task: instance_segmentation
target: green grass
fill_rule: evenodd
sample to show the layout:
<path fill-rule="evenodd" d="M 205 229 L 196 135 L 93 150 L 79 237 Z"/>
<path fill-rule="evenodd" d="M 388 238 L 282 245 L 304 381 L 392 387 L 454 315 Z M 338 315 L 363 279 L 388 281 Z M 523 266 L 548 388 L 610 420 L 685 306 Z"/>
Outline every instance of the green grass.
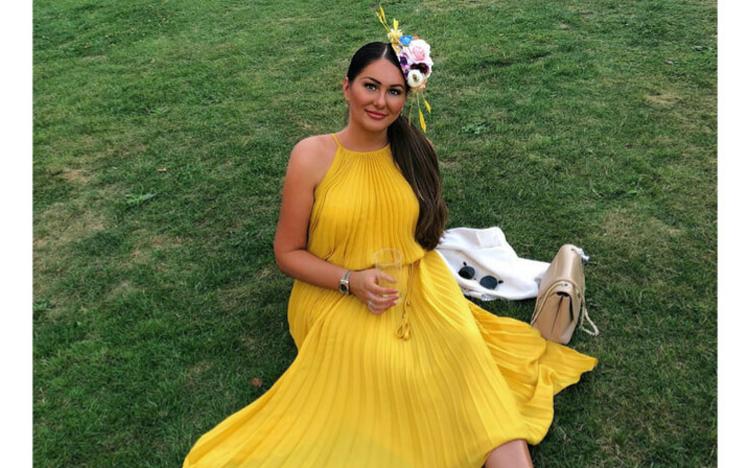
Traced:
<path fill-rule="evenodd" d="M 266 391 L 296 357 L 285 314 L 292 281 L 277 270 L 271 249 L 289 149 L 302 137 L 342 129 L 346 110 L 339 86 L 351 55 L 362 43 L 384 39 L 371 2 L 325 2 L 325 7 L 298 1 L 170 1 L 90 2 L 67 0 L 34 3 L 34 457 L 37 466 L 177 466 L 198 436 Z M 501 227 L 520 256 L 548 261 L 563 242 L 579 244 L 593 257 L 587 271 L 589 311 L 603 333 L 595 339 L 579 333 L 572 346 L 600 358 L 599 368 L 556 398 L 556 418 L 545 441 L 531 450 L 537 466 L 716 466 L 716 1 L 533 1 L 496 2 L 466 1 L 386 2 L 387 14 L 432 43 L 435 67 L 428 94 L 434 111 L 428 132 L 439 153 L 450 213 L 449 226 Z M 481 303 L 494 313 L 529 320 L 533 301 Z M 258 389 L 249 382 L 256 376 L 264 382 Z"/>

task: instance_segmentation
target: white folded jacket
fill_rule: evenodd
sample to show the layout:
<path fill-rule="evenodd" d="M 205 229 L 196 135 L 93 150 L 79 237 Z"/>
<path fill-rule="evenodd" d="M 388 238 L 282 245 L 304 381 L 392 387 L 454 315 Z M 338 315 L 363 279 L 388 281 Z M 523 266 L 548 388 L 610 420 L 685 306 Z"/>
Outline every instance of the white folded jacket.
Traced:
<path fill-rule="evenodd" d="M 529 299 L 537 297 L 539 284 L 550 264 L 546 262 L 519 258 L 514 250 L 507 242 L 504 234 L 499 227 L 480 229 L 460 227 L 445 230 L 436 250 L 445 260 L 465 295 L 487 301 L 499 298 L 511 300 Z M 479 282 L 486 274 L 502 281 L 493 289 L 484 288 Z M 465 279 L 457 273 L 466 265 L 475 269 L 475 276 L 471 279 Z"/>

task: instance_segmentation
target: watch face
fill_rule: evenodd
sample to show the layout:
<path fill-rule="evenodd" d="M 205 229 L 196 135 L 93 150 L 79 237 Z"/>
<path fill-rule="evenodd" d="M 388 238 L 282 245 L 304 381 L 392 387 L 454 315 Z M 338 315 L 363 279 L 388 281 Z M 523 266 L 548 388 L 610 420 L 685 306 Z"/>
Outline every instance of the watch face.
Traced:
<path fill-rule="evenodd" d="M 350 272 L 346 272 L 342 278 L 340 279 L 339 286 L 339 291 L 343 294 L 349 294 L 349 280 Z"/>

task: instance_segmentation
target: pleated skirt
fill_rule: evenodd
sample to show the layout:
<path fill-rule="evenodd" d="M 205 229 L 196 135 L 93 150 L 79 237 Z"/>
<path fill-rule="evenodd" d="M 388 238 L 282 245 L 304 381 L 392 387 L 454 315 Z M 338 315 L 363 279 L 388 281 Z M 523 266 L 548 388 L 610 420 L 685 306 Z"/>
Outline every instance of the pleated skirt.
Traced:
<path fill-rule="evenodd" d="M 507 317 L 497 317 L 466 299 L 439 253 L 430 250 L 410 269 L 408 294 L 401 304 L 380 315 L 373 314 L 354 296 L 348 296 L 296 280 L 289 299 L 288 320 L 298 353 L 293 363 L 265 394 L 218 424 L 198 440 L 184 461 L 184 467 L 414 467 L 449 468 L 482 467 L 491 450 L 510 440 L 521 439 L 537 445 L 547 432 L 553 418 L 553 396 L 595 367 L 597 359 L 544 339 L 527 323 Z M 405 307 L 410 333 L 406 340 L 397 334 L 403 319 L 401 307 Z"/>

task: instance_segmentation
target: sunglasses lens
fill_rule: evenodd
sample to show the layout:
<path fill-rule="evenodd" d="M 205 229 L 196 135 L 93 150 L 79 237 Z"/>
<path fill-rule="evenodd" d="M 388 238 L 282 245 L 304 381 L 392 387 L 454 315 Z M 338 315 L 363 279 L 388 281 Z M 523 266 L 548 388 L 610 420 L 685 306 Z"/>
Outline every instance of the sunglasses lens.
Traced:
<path fill-rule="evenodd" d="M 466 279 L 471 279 L 475 276 L 475 272 L 474 268 L 471 267 L 466 265 L 461 268 L 458 272 L 459 276 Z"/>
<path fill-rule="evenodd" d="M 495 278 L 491 276 L 485 276 L 480 280 L 479 284 L 485 288 L 488 289 L 494 289 L 499 283 L 496 278 Z"/>

